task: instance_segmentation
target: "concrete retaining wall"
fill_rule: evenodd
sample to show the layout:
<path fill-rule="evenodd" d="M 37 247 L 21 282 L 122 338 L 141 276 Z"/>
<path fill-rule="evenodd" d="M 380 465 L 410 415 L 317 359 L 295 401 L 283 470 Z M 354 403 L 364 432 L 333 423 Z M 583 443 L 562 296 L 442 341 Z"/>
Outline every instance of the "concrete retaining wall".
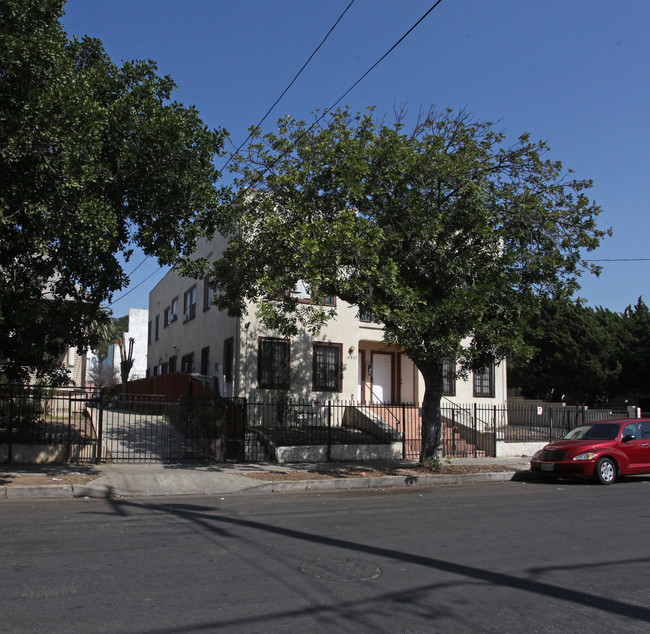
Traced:
<path fill-rule="evenodd" d="M 496 449 L 496 457 L 511 457 L 532 456 L 537 451 L 543 448 L 549 442 L 525 442 L 515 443 L 497 442 Z"/>
<path fill-rule="evenodd" d="M 62 444 L 46 445 L 31 445 L 16 443 L 12 444 L 12 463 L 23 464 L 61 464 L 66 462 L 68 458 L 67 446 Z M 8 458 L 8 444 L 0 444 L 0 463 L 7 462 Z"/>
<path fill-rule="evenodd" d="M 71 454 L 68 453 L 68 449 L 66 444 L 28 444 L 14 443 L 12 446 L 12 458 L 11 463 L 16 464 L 62 464 L 71 461 L 87 461 L 96 459 L 96 445 L 73 445 L 71 449 Z M 0 463 L 4 463 L 8 462 L 8 444 L 0 444 Z"/>
<path fill-rule="evenodd" d="M 400 442 L 395 442 L 390 444 L 336 445 L 331 445 L 331 460 L 336 461 L 394 460 L 401 459 L 402 446 Z M 323 445 L 313 446 L 275 447 L 276 459 L 279 464 L 303 462 L 327 461 L 327 446 Z"/>

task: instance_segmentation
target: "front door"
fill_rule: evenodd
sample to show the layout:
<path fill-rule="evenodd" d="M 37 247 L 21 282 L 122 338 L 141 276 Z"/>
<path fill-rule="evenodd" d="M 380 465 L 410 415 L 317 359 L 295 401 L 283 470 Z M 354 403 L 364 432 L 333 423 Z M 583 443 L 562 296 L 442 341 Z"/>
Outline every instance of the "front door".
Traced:
<path fill-rule="evenodd" d="M 411 404 L 415 402 L 414 385 L 414 366 L 412 361 L 408 358 L 406 354 L 400 354 L 400 404 Z"/>
<path fill-rule="evenodd" d="M 392 403 L 392 355 L 383 353 L 372 353 L 372 386 L 371 403 Z"/>

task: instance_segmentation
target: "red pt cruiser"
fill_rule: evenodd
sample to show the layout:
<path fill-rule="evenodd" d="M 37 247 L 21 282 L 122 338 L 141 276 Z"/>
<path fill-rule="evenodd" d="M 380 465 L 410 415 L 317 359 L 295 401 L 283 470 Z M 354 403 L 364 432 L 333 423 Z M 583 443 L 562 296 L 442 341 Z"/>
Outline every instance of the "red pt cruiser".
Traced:
<path fill-rule="evenodd" d="M 611 484 L 620 476 L 636 474 L 650 474 L 650 419 L 623 419 L 596 422 L 582 425 L 570 431 L 563 440 L 552 442 L 533 455 L 531 462 L 531 470 L 535 473 L 548 478 L 560 478 L 591 477 L 603 484 Z"/>

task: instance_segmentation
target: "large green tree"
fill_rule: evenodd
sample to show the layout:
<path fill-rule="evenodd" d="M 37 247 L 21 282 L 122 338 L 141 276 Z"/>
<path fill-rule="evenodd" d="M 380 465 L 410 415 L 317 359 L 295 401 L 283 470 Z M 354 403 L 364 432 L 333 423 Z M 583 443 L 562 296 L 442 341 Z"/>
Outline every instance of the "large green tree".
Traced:
<path fill-rule="evenodd" d="M 628 338 L 621 315 L 602 308 L 594 309 L 581 303 L 563 300 L 543 300 L 538 314 L 533 316 L 525 340 L 536 351 L 528 362 L 510 364 L 508 368 L 508 386 L 520 388 L 525 397 L 597 406 L 605 404 L 616 397 L 622 395 L 620 380 L 626 361 L 622 351 L 622 341 Z"/>
<path fill-rule="evenodd" d="M 277 132 L 263 135 L 254 129 L 255 139 L 238 163 L 240 195 L 220 216 L 220 230 L 230 238 L 229 246 L 214 266 L 215 302 L 233 314 L 244 314 L 248 301 L 256 302 L 265 323 L 290 335 L 302 325 L 316 329 L 330 316 L 318 299 L 333 293 L 384 323 L 386 340 L 402 346 L 424 377 L 422 460 L 436 456 L 440 441 L 443 362 L 455 359 L 460 375 L 526 350 L 522 335 L 527 313 L 535 308 L 540 296 L 572 293 L 585 266 L 580 251 L 595 248 L 603 235 L 594 222 L 599 209 L 584 193 L 591 182 L 573 179 L 558 163 L 545 158 L 547 146 L 524 135 L 511 144 L 491 125 L 461 113 L 431 111 L 420 118 L 412 130 L 406 131 L 398 117 L 392 125 L 375 120 L 370 112 L 355 115 L 339 110 L 312 126 L 288 117 L 280 121 Z M 303 306 L 284 292 L 301 279 L 317 294 L 313 306 Z"/>
<path fill-rule="evenodd" d="M 623 333 L 621 339 L 621 361 L 623 368 L 620 384 L 620 391 L 622 395 L 641 398 L 646 407 L 650 396 L 650 311 L 640 296 L 635 305 L 627 307 L 621 317 L 623 324 Z"/>
<path fill-rule="evenodd" d="M 224 131 L 207 129 L 194 109 L 170 100 L 175 84 L 169 76 L 160 76 L 152 61 L 137 61 L 114 65 L 97 39 L 68 39 L 59 20 L 63 13 L 63 0 L 0 0 L 0 360 L 5 378 L 22 381 L 29 376 L 52 377 L 65 344 L 84 348 L 91 344 L 101 304 L 129 282 L 123 266 L 136 246 L 165 266 L 192 252 L 198 235 L 214 233 L 213 218 L 219 196 L 213 158 L 223 150 Z"/>

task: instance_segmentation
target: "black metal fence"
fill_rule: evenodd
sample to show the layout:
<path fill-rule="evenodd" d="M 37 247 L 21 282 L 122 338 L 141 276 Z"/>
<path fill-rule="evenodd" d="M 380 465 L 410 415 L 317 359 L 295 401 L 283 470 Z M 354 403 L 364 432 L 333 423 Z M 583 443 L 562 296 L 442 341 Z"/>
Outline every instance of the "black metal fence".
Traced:
<path fill-rule="evenodd" d="M 223 460 L 226 456 L 226 439 L 228 403 L 219 397 L 195 399 L 181 398 L 171 399 L 158 395 L 116 395 L 98 390 L 0 386 L 0 462 L 97 462 L 104 461 L 127 462 L 167 462 L 205 460 Z"/>
<path fill-rule="evenodd" d="M 626 409 L 592 409 L 581 406 L 567 406 L 560 404 L 527 404 L 515 402 L 508 403 L 506 412 L 507 416 L 497 428 L 498 434 L 497 439 L 506 442 L 549 442 L 563 438 L 570 430 L 582 424 L 603 420 L 627 418 L 629 414 Z"/>
<path fill-rule="evenodd" d="M 422 411 L 420 405 L 361 404 L 353 402 L 328 402 L 289 400 L 258 402 L 245 402 L 241 404 L 240 444 L 235 452 L 240 460 L 251 461 L 336 460 L 366 458 L 419 459 L 421 447 Z M 494 456 L 496 451 L 496 430 L 500 412 L 494 407 L 480 407 L 476 405 L 445 404 L 442 408 L 441 449 L 444 456 Z"/>
<path fill-rule="evenodd" d="M 422 431 L 421 407 L 416 405 L 361 404 L 357 403 L 284 400 L 241 403 L 239 441 L 232 454 L 245 461 L 288 460 L 327 460 L 384 457 L 408 459 L 418 459 L 420 455 Z M 561 438 L 577 425 L 602 420 L 628 417 L 628 411 L 612 409 L 591 409 L 576 406 L 511 404 L 507 405 L 463 404 L 444 401 L 441 406 L 442 423 L 440 437 L 441 455 L 448 457 L 486 457 L 497 456 L 497 443 L 549 442 Z"/>
<path fill-rule="evenodd" d="M 243 433 L 240 454 L 241 459 L 249 461 L 271 460 L 286 461 L 302 457 L 307 460 L 329 460 L 342 459 L 348 456 L 360 456 L 362 452 L 369 457 L 397 457 L 395 452 L 401 452 L 402 435 L 400 426 L 401 422 L 386 409 L 379 414 L 376 408 L 353 406 L 346 403 L 294 400 L 249 402 L 242 404 Z"/>
<path fill-rule="evenodd" d="M 308 401 L 286 399 L 255 402 L 242 399 L 171 397 L 156 395 L 115 395 L 97 390 L 59 389 L 32 387 L 0 386 L 0 462 L 106 461 L 125 462 L 171 462 L 204 460 L 277 461 L 383 459 L 419 459 L 421 447 L 422 423 L 421 406 Z M 548 442 L 562 437 L 570 430 L 581 423 L 629 416 L 625 410 L 599 410 L 550 404 L 530 405 L 514 402 L 504 406 L 473 404 L 465 405 L 444 401 L 441 408 L 442 420 L 440 442 L 442 455 L 450 457 L 487 457 L 496 455 L 498 443 Z"/>
<path fill-rule="evenodd" d="M 126 398 L 116 397 L 103 406 L 93 411 L 93 419 L 97 421 L 98 445 L 98 455 L 101 460 L 117 462 L 166 462 L 220 460 L 224 458 L 225 436 L 224 414 L 226 405 L 219 397 L 195 399 L 184 397 L 171 400 L 159 395 L 127 395 Z"/>
<path fill-rule="evenodd" d="M 29 386 L 0 386 L 0 462 L 11 462 L 60 461 L 71 458 L 82 459 L 93 454 L 96 443 L 96 435 L 91 420 L 83 414 L 87 403 L 99 397 L 95 390 L 60 389 Z"/>

